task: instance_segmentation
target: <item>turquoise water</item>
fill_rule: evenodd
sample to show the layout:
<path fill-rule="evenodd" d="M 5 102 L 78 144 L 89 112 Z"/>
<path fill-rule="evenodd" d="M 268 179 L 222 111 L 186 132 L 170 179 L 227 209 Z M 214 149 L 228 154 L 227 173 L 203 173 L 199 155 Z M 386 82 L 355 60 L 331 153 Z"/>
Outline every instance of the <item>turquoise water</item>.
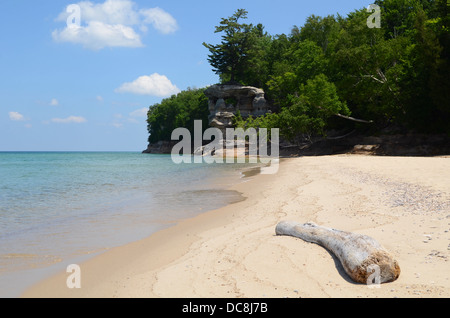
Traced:
<path fill-rule="evenodd" d="M 82 256 L 98 253 L 112 247 L 143 238 L 180 220 L 242 200 L 239 193 L 225 189 L 229 186 L 241 180 L 242 172 L 248 165 L 173 164 L 170 156 L 133 153 L 81 153 L 0 153 L 0 297 L 13 296 L 30 281 L 16 281 L 15 277 L 36 277 L 32 272 Z"/>

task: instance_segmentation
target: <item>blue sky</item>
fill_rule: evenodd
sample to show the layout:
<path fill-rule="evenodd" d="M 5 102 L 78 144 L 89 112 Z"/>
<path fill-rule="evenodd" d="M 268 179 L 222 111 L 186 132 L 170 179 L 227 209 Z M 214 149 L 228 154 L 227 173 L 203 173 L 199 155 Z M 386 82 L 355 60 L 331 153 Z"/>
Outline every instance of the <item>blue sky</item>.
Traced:
<path fill-rule="evenodd" d="M 218 77 L 212 72 L 207 60 L 208 50 L 202 46 L 202 42 L 218 44 L 221 35 L 213 33 L 221 18 L 231 16 L 239 7 L 248 10 L 248 23 L 262 23 L 271 35 L 289 33 L 294 25 L 302 26 L 308 16 L 313 14 L 322 16 L 339 13 L 344 16 L 355 9 L 365 8 L 374 2 L 361 0 L 340 1 L 324 0 L 309 1 L 293 0 L 264 1 L 244 0 L 213 1 L 195 0 L 191 1 L 171 0 L 162 1 L 140 0 L 92 0 L 88 1 L 22 0 L 7 0 L 0 3 L 0 151 L 142 151 L 147 145 L 146 111 L 148 107 L 181 90 L 191 87 L 204 87 L 218 82 Z M 76 11 L 72 8 L 68 14 L 65 9 L 73 3 L 80 9 L 81 21 L 67 18 L 76 16 Z"/>

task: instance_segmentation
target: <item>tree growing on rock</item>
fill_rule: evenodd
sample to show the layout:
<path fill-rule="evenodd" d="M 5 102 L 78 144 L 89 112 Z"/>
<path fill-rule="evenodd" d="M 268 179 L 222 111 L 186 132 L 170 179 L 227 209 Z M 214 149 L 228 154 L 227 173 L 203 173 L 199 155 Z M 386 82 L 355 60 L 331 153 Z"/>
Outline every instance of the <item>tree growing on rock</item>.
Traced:
<path fill-rule="evenodd" d="M 247 19 L 247 11 L 244 9 L 239 9 L 230 17 L 222 19 L 219 26 L 216 26 L 215 33 L 223 33 L 221 43 L 216 45 L 204 43 L 203 44 L 209 51 L 208 60 L 216 74 L 220 76 L 222 82 L 227 82 L 251 85 L 248 80 L 252 78 L 248 73 L 254 69 L 251 65 L 257 61 L 261 61 L 261 53 L 262 55 L 261 44 L 267 37 L 261 24 L 255 26 L 252 24 L 241 23 L 241 20 Z M 260 58 L 254 58 L 256 54 Z"/>

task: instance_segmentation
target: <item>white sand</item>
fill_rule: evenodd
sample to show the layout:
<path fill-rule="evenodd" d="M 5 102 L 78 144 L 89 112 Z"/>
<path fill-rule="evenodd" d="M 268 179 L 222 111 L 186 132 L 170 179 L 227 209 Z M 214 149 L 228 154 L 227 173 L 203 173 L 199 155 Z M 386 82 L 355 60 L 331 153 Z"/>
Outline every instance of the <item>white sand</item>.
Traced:
<path fill-rule="evenodd" d="M 341 156 L 307 157 L 283 160 L 278 175 L 258 175 L 233 188 L 246 195 L 247 200 L 190 219 L 141 241 L 113 249 L 80 265 L 82 289 L 68 289 L 66 285 L 67 273 L 62 273 L 45 280 L 25 292 L 24 297 L 161 297 L 170 298 L 215 297 L 238 298 L 325 297 L 450 297 L 450 158 L 375 157 L 353 155 Z M 376 239 L 395 256 L 401 267 L 399 280 L 375 288 L 353 283 L 343 271 L 338 261 L 322 247 L 295 238 L 275 236 L 275 225 L 282 220 L 301 222 L 311 221 L 324 226 L 365 234 Z"/>

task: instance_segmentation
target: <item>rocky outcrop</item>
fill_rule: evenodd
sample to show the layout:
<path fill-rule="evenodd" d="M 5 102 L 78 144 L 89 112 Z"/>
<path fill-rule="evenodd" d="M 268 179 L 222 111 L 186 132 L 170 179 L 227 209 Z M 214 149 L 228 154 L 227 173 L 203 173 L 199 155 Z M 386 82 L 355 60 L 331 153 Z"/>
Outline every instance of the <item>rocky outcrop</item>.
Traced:
<path fill-rule="evenodd" d="M 170 154 L 174 145 L 179 141 L 160 141 L 154 144 L 149 144 L 146 150 L 143 151 L 143 153 L 150 154 Z"/>
<path fill-rule="evenodd" d="M 231 127 L 233 118 L 238 110 L 243 118 L 251 116 L 255 117 L 264 115 L 269 112 L 269 104 L 265 98 L 265 92 L 261 89 L 249 86 L 233 85 L 213 85 L 205 90 L 205 94 L 209 99 L 209 106 L 210 116 L 209 118 L 210 126 L 224 130 Z"/>
<path fill-rule="evenodd" d="M 238 110 L 243 118 L 251 116 L 256 117 L 264 115 L 269 112 L 269 104 L 265 98 L 265 92 L 261 89 L 254 87 L 234 84 L 232 85 L 215 85 L 211 86 L 204 91 L 209 100 L 209 112 L 210 110 L 209 122 L 210 126 L 222 130 L 223 136 L 227 136 L 225 132 L 227 128 L 232 128 L 232 122 Z M 159 154 L 166 154 L 171 153 L 172 148 L 177 142 L 160 141 L 154 144 L 150 144 L 147 149 L 142 153 Z M 203 149 L 194 149 L 194 152 L 199 152 Z M 226 148 L 226 144 L 224 140 L 224 148 Z"/>

